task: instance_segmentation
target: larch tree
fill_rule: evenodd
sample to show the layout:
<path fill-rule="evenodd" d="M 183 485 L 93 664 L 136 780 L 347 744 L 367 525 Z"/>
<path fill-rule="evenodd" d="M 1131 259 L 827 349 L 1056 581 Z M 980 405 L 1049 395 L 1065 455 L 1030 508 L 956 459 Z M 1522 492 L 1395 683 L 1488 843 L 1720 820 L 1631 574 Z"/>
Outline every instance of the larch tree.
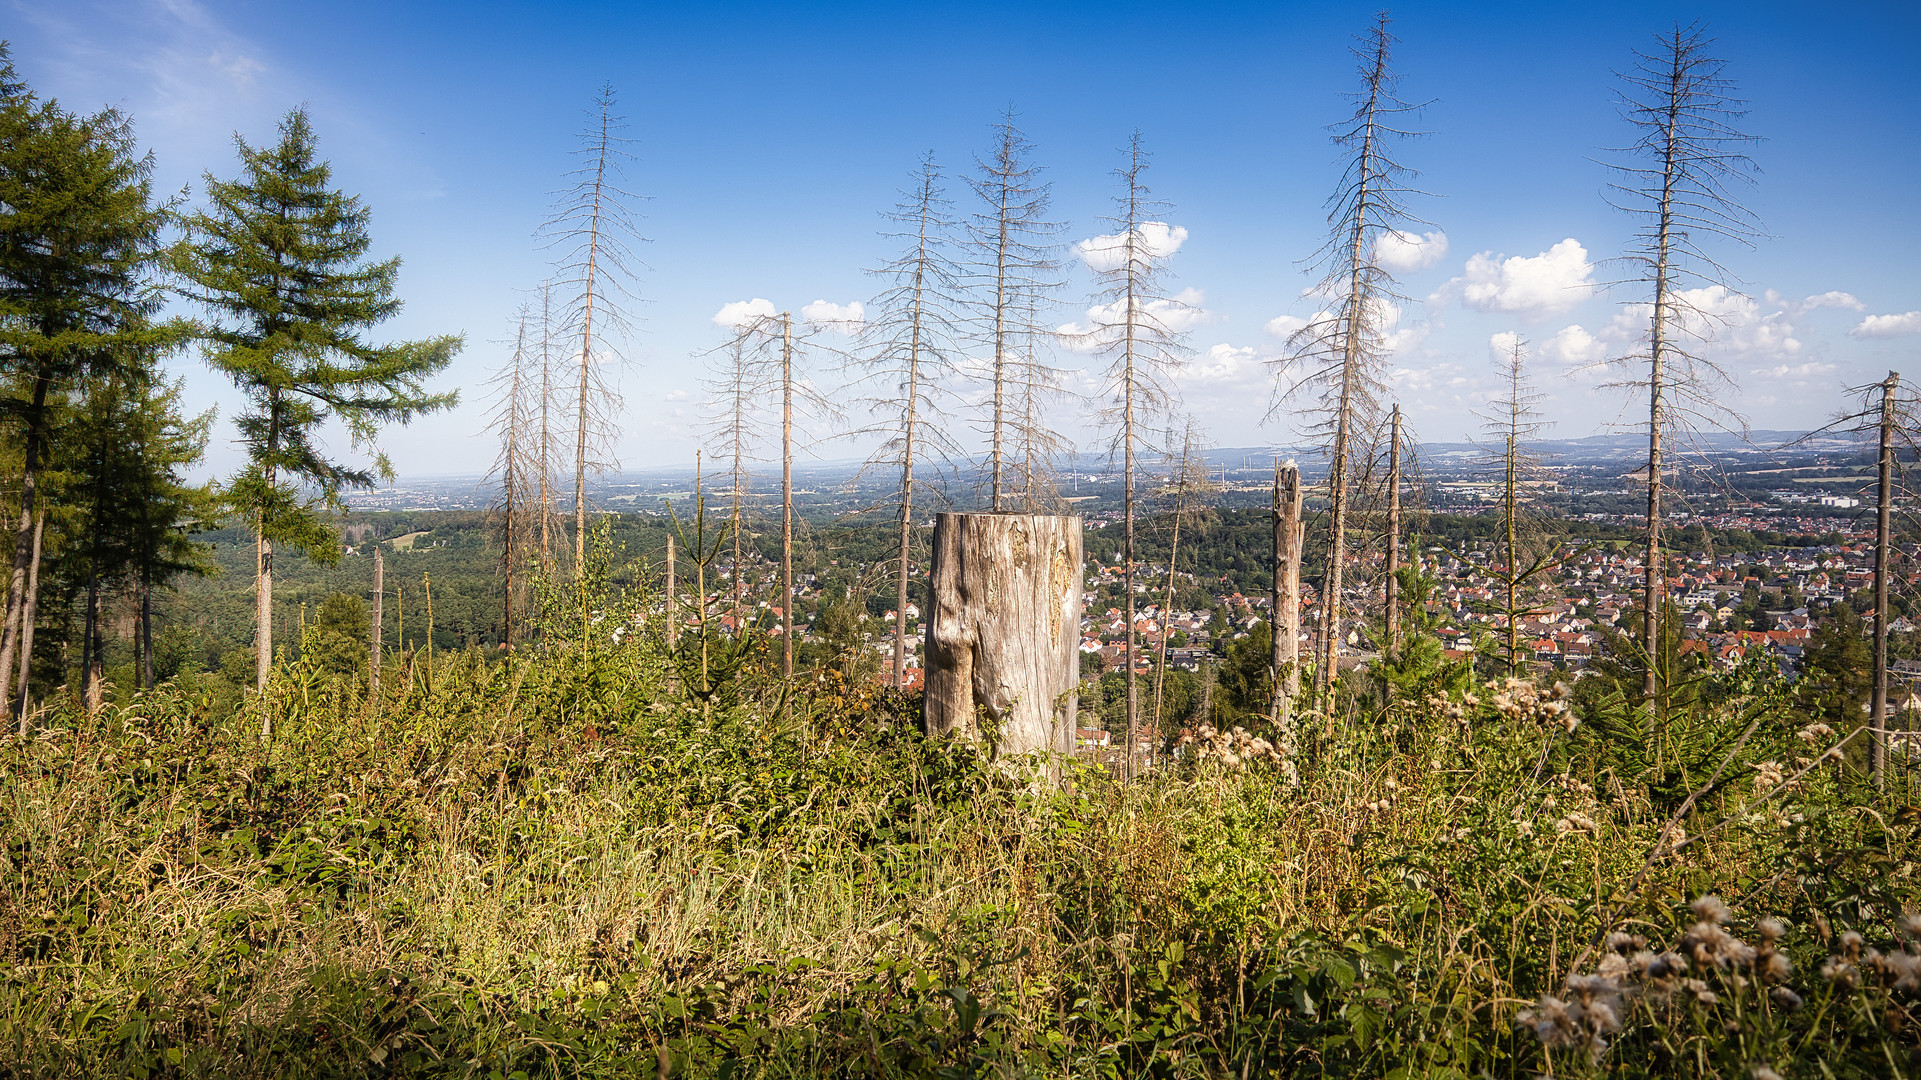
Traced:
<path fill-rule="evenodd" d="M 247 408 L 236 419 L 248 463 L 228 484 L 233 505 L 251 522 L 257 541 L 256 689 L 264 691 L 272 664 L 272 588 L 275 545 L 287 544 L 323 562 L 339 557 L 338 537 L 326 515 L 344 508 L 343 491 L 368 488 L 394 473 L 375 443 L 380 428 L 454 405 L 457 394 L 430 392 L 425 380 L 446 367 L 463 343 L 457 334 L 381 345 L 367 340 L 367 333 L 401 310 L 394 293 L 401 260 L 367 261 L 369 212 L 359 199 L 333 188 L 331 166 L 317 156 L 318 142 L 307 113 L 296 108 L 281 121 L 276 143 L 256 148 L 236 135 L 242 175 L 232 182 L 206 176 L 208 207 L 185 217 L 172 260 L 184 295 L 206 308 L 210 319 L 198 329 L 207 362 L 244 393 Z M 329 421 L 342 425 L 356 449 L 372 450 L 372 460 L 360 465 L 335 458 L 319 440 Z"/>
<path fill-rule="evenodd" d="M 631 245 L 640 241 L 633 205 L 637 198 L 622 186 L 625 166 L 631 161 L 612 85 L 604 85 L 598 94 L 588 127 L 579 136 L 578 165 L 569 175 L 573 183 L 562 194 L 540 233 L 557 253 L 553 284 L 566 307 L 563 320 L 575 337 L 573 422 L 574 564 L 577 575 L 584 567 L 587 520 L 586 476 L 607 466 L 619 396 L 608 374 L 621 358 L 618 345 L 630 329 L 625 302 L 631 299 L 633 257 Z"/>
<path fill-rule="evenodd" d="M 81 596 L 80 695 L 91 711 L 103 705 L 107 620 L 131 603 L 134 680 L 143 688 L 152 688 L 152 592 L 184 574 L 210 575 L 215 569 L 208 546 L 194 542 L 190 535 L 217 527 L 223 509 L 212 485 L 191 483 L 182 474 L 202 459 L 214 413 L 211 409 L 191 418 L 180 413 L 181 384 L 158 378 L 157 357 L 132 357 L 119 370 L 92 378 L 67 414 L 53 467 L 60 473 L 62 512 L 56 529 L 62 557 L 51 576 L 57 591 Z M 32 634 L 22 638 L 23 655 L 31 652 Z M 23 709 L 29 688 L 21 687 Z"/>
<path fill-rule="evenodd" d="M 1633 67 L 1620 75 L 1620 111 L 1636 138 L 1618 150 L 1609 202 L 1635 219 L 1636 227 L 1622 261 L 1631 271 L 1627 279 L 1642 294 L 1629 302 L 1644 327 L 1641 349 L 1617 361 L 1628 370 L 1623 383 L 1648 399 L 1642 641 L 1650 657 L 1642 679 L 1651 737 L 1656 723 L 1657 665 L 1654 661 L 1665 580 L 1661 548 L 1664 482 L 1669 440 L 1703 422 L 1741 424 L 1723 404 L 1732 381 L 1699 347 L 1713 333 L 1714 316 L 1699 306 L 1728 276 L 1705 246 L 1716 239 L 1751 245 L 1761 229 L 1737 196 L 1737 186 L 1752 182 L 1756 167 L 1745 151 L 1757 140 L 1737 127 L 1746 113 L 1703 26 L 1678 24 L 1658 36 L 1655 50 L 1636 53 Z"/>
<path fill-rule="evenodd" d="M 207 545 L 192 540 L 194 534 L 216 529 L 225 511 L 223 493 L 212 482 L 194 482 L 186 473 L 202 461 L 216 412 L 210 408 L 194 416 L 183 413 L 184 378 L 166 382 L 149 369 L 130 381 L 130 422 L 127 433 L 131 451 L 118 483 L 130 492 L 131 511 L 115 526 L 126 533 L 131 582 L 136 594 L 135 646 L 137 675 L 144 690 L 155 686 L 153 632 L 154 590 L 168 587 L 181 576 L 207 576 L 215 571 Z"/>
<path fill-rule="evenodd" d="M 1366 433 L 1379 429 L 1380 389 L 1387 356 L 1386 335 L 1395 315 L 1396 283 L 1377 252 L 1381 238 L 1416 223 L 1406 207 L 1414 174 L 1394 157 L 1392 144 L 1415 133 L 1399 125 L 1420 108 L 1396 97 L 1398 77 L 1392 72 L 1389 21 L 1384 12 L 1353 52 L 1359 63 L 1360 90 L 1353 95 L 1354 113 L 1334 128 L 1333 141 L 1344 153 L 1341 180 L 1328 204 L 1327 237 L 1313 260 L 1322 273 L 1316 291 L 1328 306 L 1290 336 L 1272 416 L 1285 403 L 1305 399 L 1318 419 L 1315 428 L 1326 440 L 1328 461 L 1329 529 L 1316 640 L 1315 696 L 1324 701 L 1335 675 L 1342 622 L 1344 578 L 1356 461 L 1367 461 Z"/>
<path fill-rule="evenodd" d="M 1113 233 L 1082 242 L 1078 249 L 1095 277 L 1095 293 L 1084 324 L 1071 324 L 1061 330 L 1076 346 L 1106 361 L 1100 380 L 1099 422 L 1108 432 L 1109 457 L 1120 465 L 1123 483 L 1123 585 L 1125 596 L 1126 778 L 1133 776 L 1140 715 L 1137 674 L 1135 513 L 1143 458 L 1155 452 L 1155 423 L 1169 415 L 1175 399 L 1174 372 L 1183 364 L 1187 350 L 1183 334 L 1194 313 L 1188 299 L 1166 293 L 1167 261 L 1184 235 L 1164 222 L 1167 204 L 1154 200 L 1144 180 L 1150 158 L 1137 131 L 1123 151 L 1125 161 L 1113 174 L 1120 183 L 1112 214 L 1101 220 Z"/>
<path fill-rule="evenodd" d="M 136 357 L 161 353 L 182 343 L 188 330 L 184 322 L 154 320 L 161 299 L 155 277 L 163 252 L 161 237 L 168 211 L 151 199 L 152 158 L 138 155 L 130 123 L 114 109 L 83 117 L 38 99 L 18 77 L 4 46 L 0 46 L 0 205 L 7 211 L 0 215 L 0 369 L 8 388 L 0 415 L 21 430 L 20 494 L 0 651 L 0 683 L 14 671 L 35 599 L 41 528 L 40 482 L 54 437 L 53 416 L 64 399 L 78 394 L 90 379 L 112 374 Z M 27 716 L 21 713 L 20 735 L 26 735 Z"/>
<path fill-rule="evenodd" d="M 881 440 L 861 471 L 865 474 L 881 472 L 896 478 L 888 498 L 874 509 L 891 508 L 897 527 L 895 644 L 892 671 L 897 687 L 905 679 L 907 608 L 909 604 L 916 500 L 930 470 L 937 476 L 961 454 L 945 420 L 956 375 L 961 336 L 959 291 L 963 273 L 955 261 L 952 210 L 944 193 L 942 174 L 931 154 L 923 157 L 898 205 L 885 217 L 895 227 L 884 236 L 899 245 L 899 255 L 872 271 L 885 285 L 872 304 L 857 355 L 868 406 L 875 420 L 864 432 Z"/>
<path fill-rule="evenodd" d="M 1043 501 L 1035 497 L 1051 475 L 1052 449 L 1060 444 L 1043 406 L 1060 394 L 1061 374 L 1047 362 L 1044 349 L 1051 337 L 1042 326 L 1062 285 L 1057 238 L 1064 226 L 1050 219 L 1051 189 L 1031 160 L 1033 147 L 1017 126 L 1011 106 L 994 128 L 994 147 L 967 180 L 977 208 L 966 220 L 961 268 L 969 343 L 991 391 L 985 401 L 989 510 L 1036 509 Z"/>

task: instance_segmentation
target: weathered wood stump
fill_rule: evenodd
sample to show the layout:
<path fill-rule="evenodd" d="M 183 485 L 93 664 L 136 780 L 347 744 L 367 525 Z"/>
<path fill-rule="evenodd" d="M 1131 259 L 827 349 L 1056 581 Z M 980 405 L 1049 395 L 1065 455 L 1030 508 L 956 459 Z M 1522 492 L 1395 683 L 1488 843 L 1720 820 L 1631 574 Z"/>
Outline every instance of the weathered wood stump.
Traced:
<path fill-rule="evenodd" d="M 930 610 L 926 632 L 924 725 L 928 733 L 958 732 L 989 744 L 991 755 L 1074 751 L 1082 594 L 1082 525 L 1080 517 L 1008 513 L 944 513 L 937 515 L 933 543 Z"/>

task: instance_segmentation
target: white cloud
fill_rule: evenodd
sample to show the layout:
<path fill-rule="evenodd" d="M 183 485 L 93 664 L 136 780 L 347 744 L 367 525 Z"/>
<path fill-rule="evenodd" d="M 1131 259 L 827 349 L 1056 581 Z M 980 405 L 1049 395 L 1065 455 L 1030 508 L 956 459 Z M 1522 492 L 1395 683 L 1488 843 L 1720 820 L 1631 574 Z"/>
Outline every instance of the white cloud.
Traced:
<path fill-rule="evenodd" d="M 256 78 L 267 71 L 266 65 L 251 57 L 243 55 L 232 55 L 216 50 L 206 58 L 206 63 L 225 76 L 238 88 L 251 89 Z"/>
<path fill-rule="evenodd" d="M 1452 279 L 1436 293 L 1436 299 L 1457 293 L 1465 305 L 1477 311 L 1515 313 L 1527 318 L 1540 318 L 1568 310 L 1593 293 L 1592 265 L 1582 244 L 1568 237 L 1537 256 L 1499 259 L 1490 252 L 1477 253 L 1467 260 L 1463 276 Z"/>
<path fill-rule="evenodd" d="M 1265 325 L 1265 333 L 1277 339 L 1286 340 L 1296 332 L 1306 327 L 1312 320 L 1290 315 L 1281 315 L 1269 320 Z M 1327 312 L 1317 313 L 1316 319 L 1324 316 Z"/>
<path fill-rule="evenodd" d="M 1433 325 L 1425 320 L 1404 326 L 1400 324 L 1402 311 L 1398 306 L 1381 297 L 1375 297 L 1372 302 L 1375 306 L 1374 316 L 1376 325 L 1382 329 L 1382 346 L 1388 354 L 1408 352 L 1422 344 L 1428 336 Z"/>
<path fill-rule="evenodd" d="M 1458 364 L 1442 362 L 1413 367 L 1393 368 L 1387 379 L 1388 384 L 1405 396 L 1424 399 L 1445 395 L 1457 395 L 1471 387 L 1472 381 Z"/>
<path fill-rule="evenodd" d="M 1755 358 L 1786 358 L 1799 354 L 1803 343 L 1796 338 L 1792 315 L 1787 309 L 1768 312 L 1753 298 L 1718 284 L 1677 293 L 1682 305 L 1681 321 L 1685 330 L 1704 341 L 1711 342 L 1726 355 Z"/>
<path fill-rule="evenodd" d="M 1427 338 L 1435 325 L 1429 320 L 1401 326 L 1402 311 L 1397 305 L 1384 297 L 1376 296 L 1370 300 L 1374 322 L 1381 334 L 1383 349 L 1389 353 L 1403 352 L 1415 348 Z M 1328 321 L 1334 312 L 1322 309 L 1309 318 L 1287 315 L 1276 316 L 1265 323 L 1265 333 L 1286 342 L 1299 330 Z M 1328 326 L 1329 333 L 1338 328 Z"/>
<path fill-rule="evenodd" d="M 777 311 L 772 302 L 763 298 L 755 298 L 750 300 L 729 302 L 723 305 L 712 318 L 714 325 L 728 329 L 735 329 L 745 326 L 757 319 L 776 315 Z"/>
<path fill-rule="evenodd" d="M 1767 305 L 1779 308 L 1796 319 L 1815 309 L 1828 307 L 1860 311 L 1865 309 L 1865 305 L 1851 294 L 1840 291 L 1832 291 L 1811 295 L 1797 301 L 1787 298 L 1773 289 L 1764 291 L 1764 301 Z"/>
<path fill-rule="evenodd" d="M 1445 233 L 1438 230 L 1422 234 L 1401 230 L 1390 230 L 1380 235 L 1376 242 L 1376 260 L 1391 273 L 1404 273 L 1425 269 L 1433 265 L 1447 254 L 1449 243 Z"/>
<path fill-rule="evenodd" d="M 1130 233 L 1098 236 L 1078 242 L 1075 251 L 1091 271 L 1100 272 L 1117 268 L 1124 264 L 1128 256 Z M 1172 255 L 1183 245 L 1189 234 L 1185 227 L 1158 222 L 1143 223 L 1132 235 L 1136 238 L 1132 246 L 1143 255 L 1158 259 Z"/>
<path fill-rule="evenodd" d="M 1505 365 L 1512 356 L 1516 344 L 1520 339 L 1519 334 L 1513 331 L 1501 331 L 1490 336 L 1488 349 L 1490 361 L 1498 365 Z"/>
<path fill-rule="evenodd" d="M 1202 356 L 1186 365 L 1182 372 L 1182 381 L 1194 383 L 1221 383 L 1240 382 L 1260 373 L 1262 357 L 1255 347 L 1238 347 L 1225 343 L 1210 346 Z"/>
<path fill-rule="evenodd" d="M 1849 335 L 1858 338 L 1889 338 L 1921 333 L 1921 309 L 1900 314 L 1872 315 L 1865 317 L 1859 324 L 1849 331 Z"/>
<path fill-rule="evenodd" d="M 1804 379 L 1831 374 L 1837 370 L 1837 364 L 1822 362 L 1807 362 L 1800 364 L 1781 364 L 1766 368 L 1757 368 L 1752 370 L 1752 374 L 1760 377 L 1778 379 Z"/>
<path fill-rule="evenodd" d="M 808 322 L 827 325 L 842 332 L 854 332 L 864 321 L 864 306 L 858 301 L 838 304 L 822 299 L 818 299 L 802 307 L 801 312 L 803 318 Z"/>
<path fill-rule="evenodd" d="M 1572 368 L 1589 366 L 1598 363 L 1606 357 L 1605 344 L 1578 323 L 1563 328 L 1539 346 L 1538 353 L 1542 358 Z"/>
<path fill-rule="evenodd" d="M 1764 294 L 1765 302 L 1718 284 L 1676 292 L 1677 331 L 1691 342 L 1687 347 L 1717 361 L 1746 363 L 1757 374 L 1769 375 L 1779 370 L 1784 378 L 1797 372 L 1804 343 L 1797 335 L 1801 315 L 1820 307 L 1847 307 L 1853 298 L 1844 293 L 1823 293 L 1793 302 L 1771 291 Z M 1639 303 L 1627 305 L 1613 317 L 1601 336 L 1611 342 L 1645 348 L 1652 305 Z"/>
<path fill-rule="evenodd" d="M 1170 334 L 1177 335 L 1212 320 L 1214 315 L 1203 307 L 1204 293 L 1190 286 L 1171 298 L 1152 300 L 1138 306 L 1140 323 L 1156 326 Z M 1070 351 L 1084 354 L 1099 351 L 1112 343 L 1115 328 L 1124 322 L 1124 301 L 1088 308 L 1085 323 L 1067 323 L 1057 328 L 1062 346 Z"/>

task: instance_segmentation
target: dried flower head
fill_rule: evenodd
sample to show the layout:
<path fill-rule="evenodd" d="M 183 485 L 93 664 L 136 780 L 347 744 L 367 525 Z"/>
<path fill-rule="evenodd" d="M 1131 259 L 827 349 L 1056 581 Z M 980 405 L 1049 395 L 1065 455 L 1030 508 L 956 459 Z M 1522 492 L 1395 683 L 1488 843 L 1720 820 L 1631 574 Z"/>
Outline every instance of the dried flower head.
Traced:
<path fill-rule="evenodd" d="M 1696 899 L 1689 907 L 1698 920 L 1721 924 L 1728 923 L 1731 914 L 1725 904 L 1718 896 L 1710 894 Z"/>
<path fill-rule="evenodd" d="M 1791 973 L 1792 963 L 1786 955 L 1778 952 L 1769 952 L 1759 965 L 1761 975 L 1766 981 L 1778 983 L 1786 979 Z"/>

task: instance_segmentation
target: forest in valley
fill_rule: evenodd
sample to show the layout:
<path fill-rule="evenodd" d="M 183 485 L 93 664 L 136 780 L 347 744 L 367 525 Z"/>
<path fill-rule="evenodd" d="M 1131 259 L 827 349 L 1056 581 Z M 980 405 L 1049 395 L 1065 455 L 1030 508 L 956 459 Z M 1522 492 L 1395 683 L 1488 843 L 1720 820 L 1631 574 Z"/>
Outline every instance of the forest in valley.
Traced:
<path fill-rule="evenodd" d="M 381 444 L 455 403 L 461 332 L 388 341 L 406 284 L 399 258 L 372 259 L 372 212 L 330 165 L 312 115 L 297 107 L 182 194 L 159 192 L 133 117 L 39 96 L 0 48 L 0 507 L 13 547 L 0 652 L 6 719 L 0 774 L 0 1076 L 771 1077 L 1896 1077 L 1921 1075 L 1921 755 L 1892 665 L 1912 655 L 1909 490 L 1915 396 L 1899 376 L 1836 394 L 1834 426 L 1877 448 L 1870 566 L 1814 604 L 1756 560 L 1775 548 L 1836 549 L 1845 538 L 1675 521 L 1676 458 L 1703 424 L 1741 428 L 1689 289 L 1730 284 L 1761 225 L 1740 197 L 1758 178 L 1735 75 L 1703 26 L 1663 29 L 1617 66 L 1621 114 L 1607 197 L 1634 225 L 1618 261 L 1637 343 L 1615 362 L 1645 442 L 1631 526 L 1545 511 L 1534 354 L 1513 334 L 1485 414 L 1482 513 L 1431 513 L 1389 369 L 1394 246 L 1419 225 L 1419 97 L 1402 97 L 1385 14 L 1355 38 L 1352 84 L 1325 88 L 1335 164 L 1315 268 L 1322 311 L 1291 330 L 1275 404 L 1319 441 L 1315 480 L 1277 461 L 1272 508 L 1227 508 L 1204 462 L 1207 433 L 1181 406 L 1187 343 L 1145 134 L 1119 149 L 1103 235 L 1077 246 L 1096 288 L 1085 322 L 1058 325 L 1068 249 L 1036 151 L 1008 108 L 967 170 L 920 158 L 887 221 L 878 292 L 866 306 L 730 304 L 710 350 L 699 479 L 661 507 L 596 503 L 624 412 L 610 375 L 643 293 L 634 169 L 613 88 L 601 92 L 541 236 L 547 264 L 506 319 L 505 361 L 482 386 L 494 448 L 486 511 L 367 511 L 353 500 L 396 479 Z M 936 726 L 935 515 L 1089 517 L 1070 591 L 1088 624 L 1055 629 L 1079 680 L 1048 707 L 1103 743 L 1053 751 L 1016 745 L 996 708 Z M 793 458 L 833 437 L 871 452 L 858 480 L 883 496 L 846 514 L 796 511 Z M 1089 416 L 1110 456 L 1113 491 L 1095 501 L 1064 490 L 1069 414 Z M 1530 652 L 1516 627 L 1558 606 L 1597 639 L 1579 665 Z M 1686 619 L 1763 637 L 1782 614 L 1805 622 L 1792 666 L 1763 650 L 1713 653 Z M 1607 623 L 1563 588 L 1603 556 L 1626 601 Z M 230 381 L 245 406 L 223 417 L 187 397 L 187 363 Z M 1720 596 L 1683 606 L 1678 566 L 1728 554 Z M 208 443 L 233 431 L 243 464 L 212 476 Z M 1089 358 L 1096 388 L 1072 394 L 1061 352 Z"/>

